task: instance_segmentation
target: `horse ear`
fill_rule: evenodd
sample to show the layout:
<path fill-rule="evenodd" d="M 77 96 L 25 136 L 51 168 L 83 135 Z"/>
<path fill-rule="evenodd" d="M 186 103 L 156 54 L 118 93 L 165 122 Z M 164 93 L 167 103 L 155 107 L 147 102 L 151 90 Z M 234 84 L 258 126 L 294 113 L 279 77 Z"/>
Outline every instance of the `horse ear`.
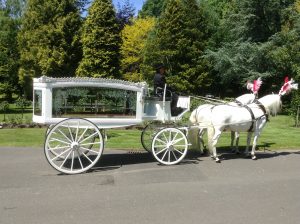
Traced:
<path fill-rule="evenodd" d="M 248 90 L 252 90 L 253 86 L 253 84 L 248 81 L 247 82 L 247 88 Z"/>

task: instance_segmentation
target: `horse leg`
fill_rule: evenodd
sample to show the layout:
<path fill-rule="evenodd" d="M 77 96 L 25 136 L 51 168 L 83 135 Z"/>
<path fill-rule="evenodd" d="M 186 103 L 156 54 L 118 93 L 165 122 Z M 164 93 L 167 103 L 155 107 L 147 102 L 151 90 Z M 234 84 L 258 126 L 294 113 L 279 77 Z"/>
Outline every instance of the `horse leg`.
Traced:
<path fill-rule="evenodd" d="M 256 133 L 253 139 L 253 143 L 252 147 L 251 156 L 252 160 L 256 160 L 257 158 L 255 154 L 255 150 L 256 148 L 257 142 L 259 135 L 259 133 Z"/>
<path fill-rule="evenodd" d="M 201 146 L 204 152 L 205 146 L 204 142 L 203 137 L 205 130 L 205 128 L 199 128 L 199 133 L 198 133 L 200 144 L 200 148 Z"/>
<path fill-rule="evenodd" d="M 234 145 L 235 136 L 235 132 L 231 131 L 231 149 L 232 153 L 235 153 L 235 149 L 233 145 Z"/>
<path fill-rule="evenodd" d="M 248 132 L 247 137 L 247 144 L 245 152 L 245 156 L 248 157 L 249 156 L 249 152 L 250 142 L 252 136 L 252 132 Z"/>
<path fill-rule="evenodd" d="M 239 132 L 235 132 L 234 135 L 235 133 L 235 142 L 236 140 L 235 144 L 236 142 L 235 147 L 235 153 L 237 154 L 241 153 L 239 151 L 238 144 L 239 146 L 239 136 L 240 138 Z"/>
<path fill-rule="evenodd" d="M 207 130 L 207 135 L 208 149 L 211 157 L 213 158 L 214 151 L 213 148 L 212 144 L 214 133 L 214 128 L 212 127 L 208 127 Z"/>
<path fill-rule="evenodd" d="M 252 149 L 251 154 L 252 160 L 256 160 L 257 158 L 255 154 L 256 148 L 257 143 L 258 139 L 259 138 L 263 128 L 265 125 L 267 121 L 265 117 L 257 121 L 255 135 L 253 141 Z"/>
<path fill-rule="evenodd" d="M 218 129 L 211 127 L 213 128 L 208 128 L 208 136 L 210 147 L 212 151 L 213 154 L 212 155 L 216 162 L 219 163 L 221 162 L 217 155 L 216 146 L 219 138 L 222 132 L 222 131 Z"/>

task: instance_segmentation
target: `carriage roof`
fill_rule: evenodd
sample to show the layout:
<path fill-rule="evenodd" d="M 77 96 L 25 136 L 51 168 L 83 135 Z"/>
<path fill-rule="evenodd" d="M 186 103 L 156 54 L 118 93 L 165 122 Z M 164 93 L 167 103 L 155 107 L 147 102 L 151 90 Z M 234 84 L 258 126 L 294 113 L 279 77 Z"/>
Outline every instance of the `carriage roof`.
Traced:
<path fill-rule="evenodd" d="M 34 78 L 34 86 L 37 87 L 44 87 L 48 86 L 57 87 L 62 87 L 79 86 L 101 87 L 114 88 L 134 91 L 138 91 L 139 92 L 143 90 L 141 89 L 147 89 L 148 87 L 146 82 L 136 82 L 138 83 L 133 82 L 116 79 L 102 78 L 79 77 L 68 77 L 56 78 L 44 76 L 43 76 L 39 78 Z"/>

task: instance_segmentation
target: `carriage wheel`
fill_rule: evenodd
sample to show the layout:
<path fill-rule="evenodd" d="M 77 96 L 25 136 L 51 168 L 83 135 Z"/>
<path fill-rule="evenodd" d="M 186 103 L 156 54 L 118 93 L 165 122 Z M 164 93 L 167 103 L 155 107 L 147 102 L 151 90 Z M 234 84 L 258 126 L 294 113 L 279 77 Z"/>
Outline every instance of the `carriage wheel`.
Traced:
<path fill-rule="evenodd" d="M 159 131 L 167 127 L 173 127 L 176 125 L 173 123 L 167 123 L 169 124 L 157 122 L 151 122 L 153 123 L 149 123 L 142 131 L 141 136 L 141 142 L 143 147 L 147 152 L 151 153 L 152 149 L 152 142 L 153 138 L 157 133 Z"/>
<path fill-rule="evenodd" d="M 163 164 L 168 165 L 173 165 L 179 163 L 185 156 L 187 152 L 188 147 L 188 143 L 187 139 L 185 135 L 181 130 L 174 128 L 165 128 L 158 132 L 154 137 L 152 143 L 152 152 L 157 161 L 158 161 Z"/>
<path fill-rule="evenodd" d="M 54 126 L 49 132 L 46 138 L 45 142 L 44 151 L 47 159 L 51 166 L 57 170 L 63 173 L 70 174 L 75 174 L 84 172 L 88 170 L 96 164 L 100 157 L 103 151 L 104 144 L 102 135 L 100 131 L 96 125 L 89 121 L 85 119 L 66 119 L 59 123 Z"/>

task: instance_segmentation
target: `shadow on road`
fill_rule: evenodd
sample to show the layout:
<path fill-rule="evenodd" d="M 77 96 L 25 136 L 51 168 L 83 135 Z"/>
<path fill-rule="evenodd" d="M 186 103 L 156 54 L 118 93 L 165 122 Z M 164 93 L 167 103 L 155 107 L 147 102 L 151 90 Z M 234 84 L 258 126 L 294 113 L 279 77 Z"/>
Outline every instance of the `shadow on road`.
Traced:
<path fill-rule="evenodd" d="M 158 163 L 152 155 L 151 153 L 137 151 L 139 152 L 128 152 L 120 151 L 120 153 L 107 154 L 103 154 L 97 164 L 92 168 L 90 172 L 94 172 L 101 171 L 118 169 L 122 167 L 122 166 L 138 164 L 155 163 L 159 166 L 165 166 L 165 165 Z M 178 164 L 177 165 L 197 164 L 202 160 L 198 158 L 201 156 L 200 152 L 188 152 L 188 153 L 184 159 Z"/>
<path fill-rule="evenodd" d="M 280 156 L 286 156 L 292 154 L 299 154 L 300 156 L 300 151 L 275 151 L 268 149 L 272 145 L 276 143 L 263 143 L 265 144 L 258 145 L 256 150 L 256 154 L 258 159 L 268 159 Z M 217 153 L 222 156 L 220 156 L 222 160 L 240 159 L 243 158 L 248 159 L 251 157 L 245 157 L 244 153 L 246 148 L 245 146 L 243 147 L 239 147 L 240 154 L 232 153 L 231 152 L 231 147 L 221 147 L 217 148 Z M 249 150 L 249 154 L 251 151 L 251 147 Z"/>

